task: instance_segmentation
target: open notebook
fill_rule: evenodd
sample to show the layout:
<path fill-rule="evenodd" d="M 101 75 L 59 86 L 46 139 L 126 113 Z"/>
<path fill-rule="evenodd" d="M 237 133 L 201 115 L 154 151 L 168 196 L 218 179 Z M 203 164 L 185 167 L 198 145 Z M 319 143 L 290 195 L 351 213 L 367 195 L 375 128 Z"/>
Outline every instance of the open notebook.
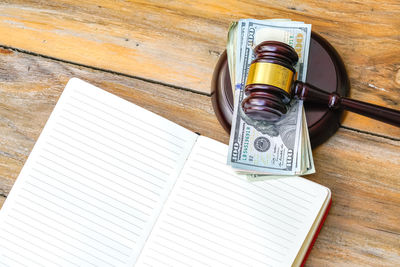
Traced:
<path fill-rule="evenodd" d="M 330 201 L 330 192 L 327 188 L 299 177 L 249 183 L 226 166 L 227 146 L 211 139 L 201 136 L 131 103 L 76 78 L 70 80 L 58 102 L 8 197 L 0 213 L 0 266 L 280 266 L 301 265 L 327 211 Z"/>

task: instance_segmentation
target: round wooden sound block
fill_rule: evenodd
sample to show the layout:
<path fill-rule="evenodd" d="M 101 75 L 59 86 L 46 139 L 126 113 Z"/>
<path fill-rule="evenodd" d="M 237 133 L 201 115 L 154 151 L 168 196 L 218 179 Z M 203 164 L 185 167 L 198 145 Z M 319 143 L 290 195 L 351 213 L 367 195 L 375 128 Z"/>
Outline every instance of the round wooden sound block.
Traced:
<path fill-rule="evenodd" d="M 347 96 L 349 91 L 349 79 L 343 63 L 340 57 L 334 48 L 323 38 L 319 35 L 313 32 L 311 38 L 307 76 L 306 82 L 324 90 L 330 93 L 335 92 L 342 96 Z M 228 133 L 230 132 L 233 110 L 233 96 L 227 60 L 226 50 L 221 56 L 215 68 L 211 85 L 212 93 L 212 101 L 213 107 L 219 121 Z M 342 112 L 341 110 L 331 110 L 325 105 L 312 104 L 305 102 L 305 109 L 311 144 L 313 148 L 317 146 L 325 141 L 336 132 L 340 124 L 340 120 Z"/>

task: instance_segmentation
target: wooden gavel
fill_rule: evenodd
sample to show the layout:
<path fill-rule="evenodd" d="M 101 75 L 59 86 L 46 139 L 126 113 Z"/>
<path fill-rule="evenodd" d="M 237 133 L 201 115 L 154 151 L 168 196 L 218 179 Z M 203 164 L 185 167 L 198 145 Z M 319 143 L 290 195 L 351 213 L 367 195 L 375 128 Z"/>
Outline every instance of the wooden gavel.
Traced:
<path fill-rule="evenodd" d="M 254 50 L 256 57 L 250 66 L 245 89 L 246 98 L 242 102 L 242 106 L 244 113 L 252 119 L 270 121 L 272 122 L 277 121 L 288 111 L 289 105 L 292 98 L 300 99 L 309 102 L 328 105 L 329 109 L 344 109 L 353 112 L 381 121 L 400 127 L 400 111 L 339 96 L 337 93 L 328 93 L 310 84 L 295 80 L 296 75 L 296 71 L 294 67 L 298 61 L 298 56 L 295 50 L 290 46 L 284 43 L 275 41 L 265 41 L 256 46 Z"/>

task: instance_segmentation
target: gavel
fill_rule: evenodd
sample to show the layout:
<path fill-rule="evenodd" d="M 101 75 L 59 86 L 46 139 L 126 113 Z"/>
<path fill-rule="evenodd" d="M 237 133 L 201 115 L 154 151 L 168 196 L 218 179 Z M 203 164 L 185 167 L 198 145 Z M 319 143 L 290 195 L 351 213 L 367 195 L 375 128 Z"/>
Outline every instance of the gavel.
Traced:
<path fill-rule="evenodd" d="M 275 41 L 264 41 L 255 47 L 254 51 L 256 56 L 250 66 L 245 89 L 245 97 L 242 102 L 242 108 L 245 114 L 253 119 L 275 122 L 281 119 L 287 112 L 290 106 L 291 99 L 300 99 L 306 102 L 310 102 L 327 105 L 331 109 L 342 109 L 353 112 L 384 122 L 400 127 L 400 111 L 356 100 L 341 96 L 336 93 L 328 93 L 310 84 L 296 80 L 296 71 L 294 67 L 298 61 L 298 56 L 295 50 L 290 46 L 284 43 Z"/>

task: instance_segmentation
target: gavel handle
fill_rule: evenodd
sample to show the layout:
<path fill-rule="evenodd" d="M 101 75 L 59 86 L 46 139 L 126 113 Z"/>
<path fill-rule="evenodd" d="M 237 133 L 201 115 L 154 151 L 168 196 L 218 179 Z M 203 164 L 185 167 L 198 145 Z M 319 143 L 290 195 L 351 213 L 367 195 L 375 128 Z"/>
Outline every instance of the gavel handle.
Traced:
<path fill-rule="evenodd" d="M 295 98 L 301 99 L 307 102 L 312 102 L 322 104 L 327 104 L 330 109 L 336 109 L 341 108 L 353 112 L 390 124 L 395 126 L 400 127 L 400 111 L 376 105 L 356 100 L 351 99 L 346 97 L 342 97 L 335 93 L 329 93 L 325 92 L 318 88 L 312 85 L 298 81 L 296 81 L 293 88 L 292 93 Z"/>

